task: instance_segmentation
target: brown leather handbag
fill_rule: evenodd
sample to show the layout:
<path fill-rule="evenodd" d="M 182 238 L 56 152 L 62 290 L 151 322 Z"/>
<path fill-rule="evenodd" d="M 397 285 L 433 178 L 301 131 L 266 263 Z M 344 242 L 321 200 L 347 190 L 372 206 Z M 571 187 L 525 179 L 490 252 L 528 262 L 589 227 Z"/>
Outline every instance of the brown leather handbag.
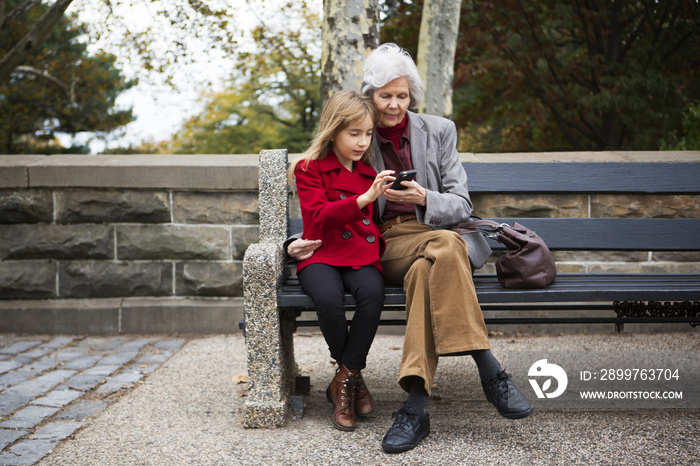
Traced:
<path fill-rule="evenodd" d="M 516 222 L 511 225 L 476 218 L 472 221 L 458 225 L 457 231 L 473 232 L 477 231 L 505 245 L 509 251 L 495 262 L 498 281 L 506 288 L 526 288 L 531 289 L 544 288 L 553 282 L 556 277 L 556 266 L 551 253 L 544 241 L 535 232 Z"/>

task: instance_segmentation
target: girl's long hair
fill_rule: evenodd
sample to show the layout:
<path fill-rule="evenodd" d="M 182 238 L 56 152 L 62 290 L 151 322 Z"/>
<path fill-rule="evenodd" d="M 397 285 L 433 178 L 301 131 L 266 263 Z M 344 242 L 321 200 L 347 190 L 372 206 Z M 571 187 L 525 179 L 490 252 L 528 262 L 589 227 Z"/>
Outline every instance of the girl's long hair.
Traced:
<path fill-rule="evenodd" d="M 304 162 L 299 168 L 306 171 L 309 161 L 323 159 L 332 151 L 333 141 L 340 132 L 353 123 L 363 119 L 368 116 L 372 119 L 373 125 L 377 125 L 378 113 L 371 98 L 357 91 L 349 90 L 343 90 L 332 95 L 325 104 L 313 139 L 308 149 L 298 158 L 291 163 L 288 172 L 289 186 L 294 186 L 294 173 L 299 163 Z M 371 165 L 374 159 L 371 143 L 361 160 Z"/>

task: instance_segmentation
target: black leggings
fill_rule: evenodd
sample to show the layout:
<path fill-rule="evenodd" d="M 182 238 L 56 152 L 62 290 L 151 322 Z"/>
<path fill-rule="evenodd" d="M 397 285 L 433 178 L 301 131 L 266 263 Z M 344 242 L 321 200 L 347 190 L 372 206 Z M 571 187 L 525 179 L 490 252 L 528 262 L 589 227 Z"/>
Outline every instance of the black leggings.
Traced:
<path fill-rule="evenodd" d="M 328 345 L 332 358 L 345 365 L 348 369 L 364 369 L 366 365 L 366 358 L 377 330 L 384 301 L 384 286 L 381 274 L 375 266 L 367 266 L 357 270 L 347 267 L 337 267 L 324 264 L 311 264 L 302 269 L 298 276 L 303 290 L 311 297 L 315 304 L 320 328 Z M 346 289 L 354 296 L 356 303 L 356 310 L 349 329 L 347 324 L 343 296 Z"/>

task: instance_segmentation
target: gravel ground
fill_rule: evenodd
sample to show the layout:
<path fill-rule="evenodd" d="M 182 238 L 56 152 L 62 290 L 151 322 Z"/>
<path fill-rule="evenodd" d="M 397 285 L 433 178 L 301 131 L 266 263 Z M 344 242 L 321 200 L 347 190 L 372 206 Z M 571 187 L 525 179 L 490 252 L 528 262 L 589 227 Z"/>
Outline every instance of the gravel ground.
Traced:
<path fill-rule="evenodd" d="M 324 390 L 334 371 L 321 335 L 310 333 L 295 336 L 296 359 L 302 373 L 311 377 L 311 394 L 305 397 L 304 416 L 278 429 L 243 429 L 242 418 L 247 385 L 238 381 L 246 371 L 245 343 L 241 335 L 219 336 L 192 340 L 145 382 L 108 409 L 37 464 L 46 465 L 165 465 L 412 464 L 700 464 L 700 405 L 682 409 L 537 409 L 531 417 L 516 421 L 504 419 L 485 400 L 473 362 L 467 357 L 441 359 L 430 408 L 432 433 L 414 450 L 401 454 L 385 454 L 379 442 L 391 424 L 391 415 L 406 397 L 395 382 L 401 351 L 401 335 L 377 335 L 364 376 L 376 400 L 376 411 L 369 419 L 360 421 L 356 431 L 348 433 L 332 429 L 330 422 L 331 405 L 325 401 Z M 497 335 L 492 338 L 493 352 L 505 365 L 514 351 L 619 351 L 632 354 L 659 349 L 678 352 L 697 368 L 700 334 L 691 331 L 686 333 L 642 334 L 598 334 L 554 336 Z"/>

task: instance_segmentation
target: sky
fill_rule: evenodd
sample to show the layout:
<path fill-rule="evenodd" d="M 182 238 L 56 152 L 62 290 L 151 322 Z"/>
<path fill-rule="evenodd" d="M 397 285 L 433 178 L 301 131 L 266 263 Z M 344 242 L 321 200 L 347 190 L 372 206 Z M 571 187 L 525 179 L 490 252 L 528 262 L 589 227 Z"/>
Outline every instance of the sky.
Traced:
<path fill-rule="evenodd" d="M 98 140 L 91 134 L 79 134 L 73 139 L 65 134 L 59 138 L 65 147 L 72 143 L 89 144 L 92 153 L 98 153 L 107 148 L 136 146 L 143 141 L 156 143 L 170 138 L 187 119 L 201 111 L 205 102 L 200 98 L 204 92 L 221 90 L 232 68 L 232 61 L 220 55 L 211 57 L 206 47 L 194 45 L 193 50 L 194 63 L 176 67 L 174 78 L 176 89 L 164 84 L 157 84 L 158 79 L 140 79 L 137 85 L 119 96 L 116 103 L 119 108 L 132 108 L 136 120 L 108 136 L 106 140 Z M 258 25 L 263 17 L 267 25 L 274 26 L 275 5 L 287 0 L 211 0 L 225 2 L 233 7 L 235 24 L 241 25 L 241 47 L 252 44 L 247 33 L 253 27 Z M 142 71 L 132 67 L 127 52 L 107 41 L 90 44 L 89 50 L 103 49 L 118 56 L 117 64 L 128 78 L 138 77 Z M 141 1 L 128 6 L 121 13 L 129 22 L 134 31 L 147 27 L 151 15 L 147 8 L 148 1 Z M 94 13 L 94 5 L 103 0 L 75 0 L 66 12 L 77 12 L 84 23 L 99 22 L 103 13 Z M 322 9 L 322 0 L 311 0 L 306 3 L 320 13 Z M 169 46 L 166 37 L 163 47 Z"/>

